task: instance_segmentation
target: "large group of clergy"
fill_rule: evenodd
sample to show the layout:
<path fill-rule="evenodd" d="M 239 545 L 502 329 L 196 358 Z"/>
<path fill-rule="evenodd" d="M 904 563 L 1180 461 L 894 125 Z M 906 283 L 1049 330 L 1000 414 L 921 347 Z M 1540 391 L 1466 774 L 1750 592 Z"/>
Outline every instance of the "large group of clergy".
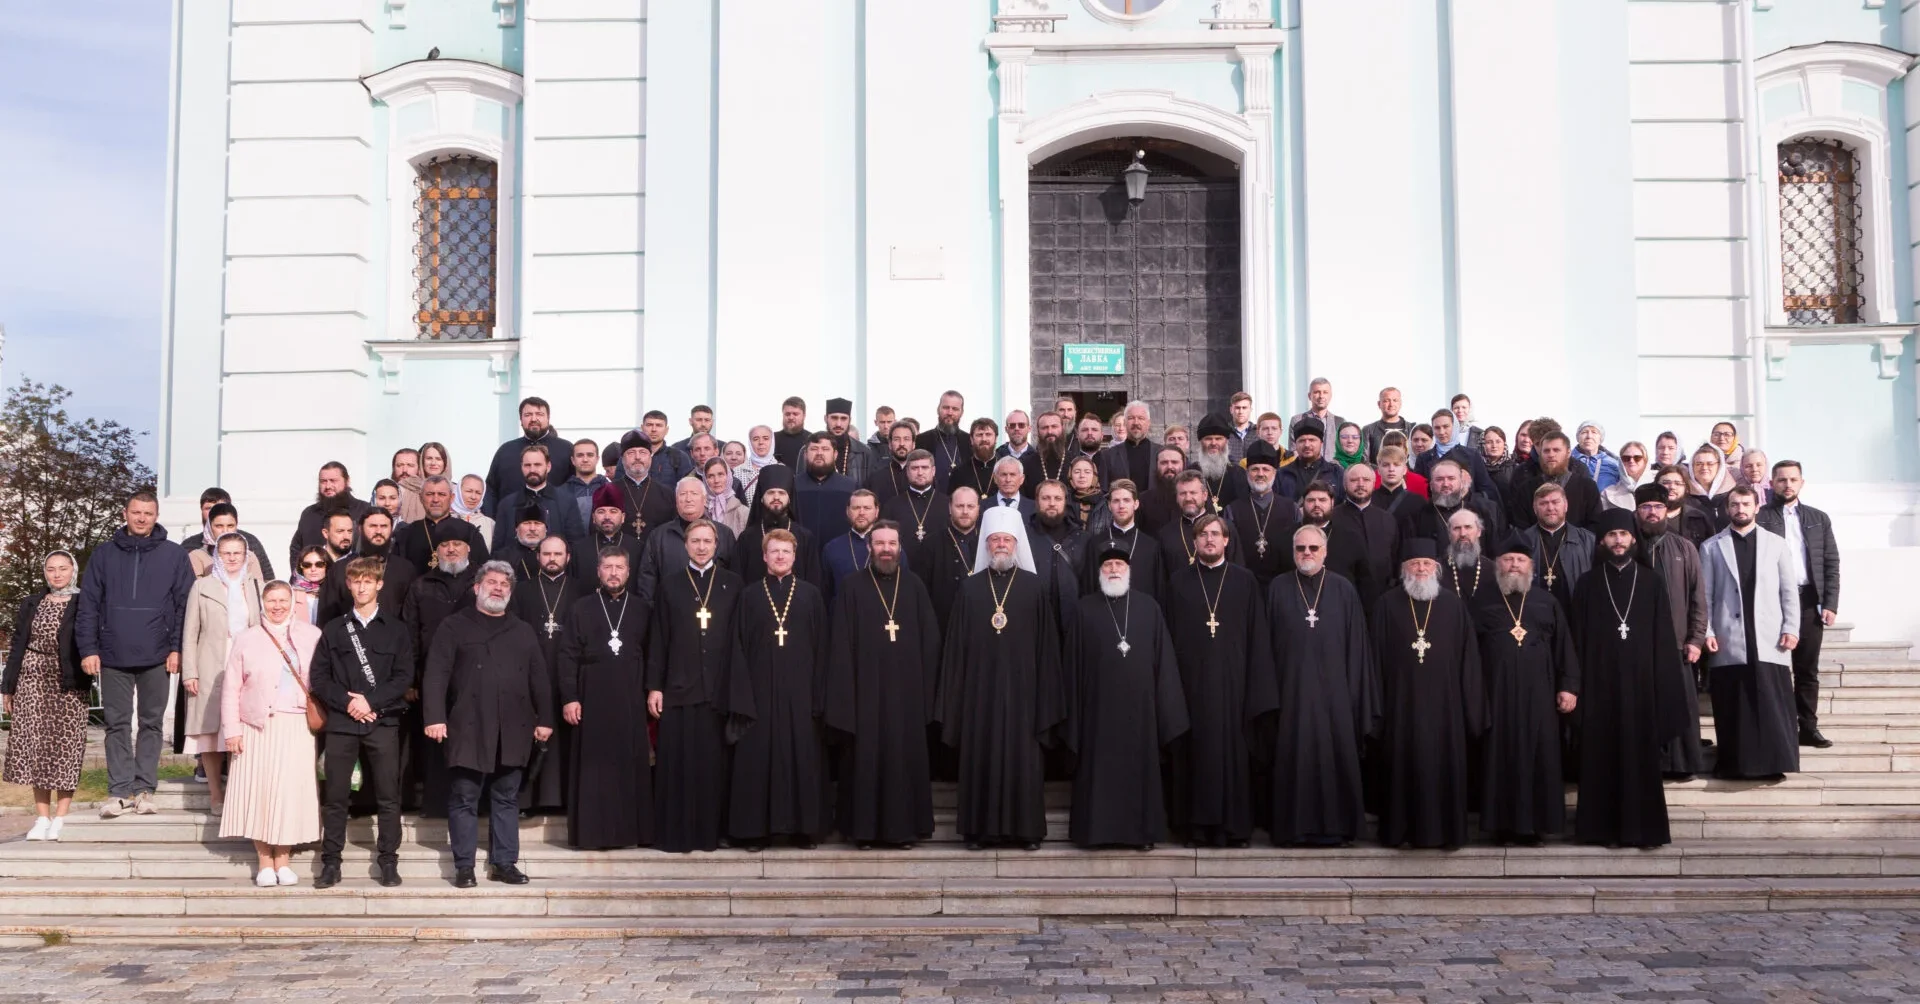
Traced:
<path fill-rule="evenodd" d="M 944 394 L 929 426 L 880 413 L 870 441 L 852 430 L 848 401 L 829 401 L 826 430 L 808 431 L 799 399 L 737 444 L 716 439 L 707 407 L 677 445 L 657 411 L 615 444 L 561 439 L 544 400 L 522 404 L 522 436 L 502 445 L 486 477 L 453 478 L 438 443 L 399 457 L 371 505 L 357 501 L 332 463 L 291 547 L 334 560 L 312 618 L 320 624 L 385 615 L 403 628 L 413 689 L 385 723 L 405 730 L 402 755 L 365 762 L 386 829 L 389 801 L 453 814 L 469 867 L 481 793 L 493 802 L 493 863 L 514 864 L 513 812 L 564 812 L 571 846 L 689 851 L 840 839 L 861 847 L 909 847 L 934 835 L 934 781 L 957 782 L 957 832 L 969 847 L 1035 848 L 1048 834 L 1047 781 L 1070 781 L 1069 839 L 1084 847 L 1245 846 L 1261 830 L 1277 845 L 1340 846 L 1376 833 L 1383 846 L 1458 848 L 1478 830 L 1501 843 L 1536 843 L 1567 831 L 1567 782 L 1579 784 L 1574 839 L 1602 845 L 1656 846 L 1669 840 L 1663 780 L 1702 771 L 1767 779 L 1798 769 L 1798 741 L 1825 740 L 1796 706 L 1796 648 L 1837 606 L 1837 567 L 1809 557 L 1798 464 L 1786 460 L 1750 479 L 1701 471 L 1632 443 L 1613 450 L 1582 425 L 1577 445 L 1550 419 L 1484 430 L 1457 408 L 1410 423 L 1383 392 L 1381 420 L 1363 428 L 1332 415 L 1321 380 L 1306 414 L 1254 418 L 1246 395 L 1155 442 L 1148 408 L 1133 403 L 1106 422 L 1063 399 L 1051 410 L 962 425 L 961 395 Z M 1717 710 L 1718 750 L 1700 740 L 1698 689 L 1704 682 Z M 351 691 L 366 659 L 341 642 L 332 669 Z M 346 577 L 374 572 L 380 588 L 347 593 Z"/>

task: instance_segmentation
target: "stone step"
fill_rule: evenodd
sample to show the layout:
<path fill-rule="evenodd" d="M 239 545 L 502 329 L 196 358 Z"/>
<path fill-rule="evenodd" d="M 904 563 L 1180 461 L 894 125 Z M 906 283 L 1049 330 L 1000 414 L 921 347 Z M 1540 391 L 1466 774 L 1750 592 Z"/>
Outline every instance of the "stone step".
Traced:
<path fill-rule="evenodd" d="M 1837 622 L 1832 626 L 1827 628 L 1824 635 L 1825 642 L 1833 643 L 1852 641 L 1852 633 L 1855 627 L 1852 623 L 1844 622 Z"/>
<path fill-rule="evenodd" d="M 1819 727 L 1823 733 L 1837 744 L 1874 743 L 1886 743 L 1900 745 L 1920 745 L 1920 714 L 1881 714 L 1875 715 L 1835 714 L 1820 716 Z M 1700 720 L 1704 738 L 1715 738 L 1712 715 L 1703 715 Z M 1813 751 L 1808 747 L 1802 747 L 1802 754 Z"/>
<path fill-rule="evenodd" d="M 95 945 L 305 944 L 350 941 L 412 942 L 533 941 L 578 941 L 699 937 L 972 937 L 1037 934 L 1041 925 L 1036 917 L 653 917 L 483 917 L 461 916 L 411 917 L 334 917 L 311 920 L 299 917 L 255 916 L 221 918 L 117 917 L 80 919 L 52 916 L 19 916 L 0 919 L 0 947 L 38 948 L 54 942 Z"/>
<path fill-rule="evenodd" d="M 1669 806 L 1707 806 L 1762 805 L 1767 806 L 1920 805 L 1920 774 L 1881 773 L 1804 773 L 1790 775 L 1778 782 L 1731 780 L 1703 777 L 1687 782 L 1667 782 L 1666 799 Z"/>
<path fill-rule="evenodd" d="M 1822 688 L 1819 700 L 1819 712 L 1823 717 L 1827 714 L 1872 715 L 1908 715 L 1920 713 L 1920 688 L 1910 687 L 1863 687 Z"/>
<path fill-rule="evenodd" d="M 730 925 L 746 918 L 817 918 L 833 925 L 854 918 L 976 918 L 1002 930 L 1019 927 L 1019 919 L 1043 916 L 1349 916 L 1721 912 L 1920 908 L 1920 878 L 1906 876 L 1790 878 L 1226 878 L 844 880 L 839 882 L 581 881 L 458 890 L 439 883 L 386 889 L 357 879 L 323 892 L 303 886 L 262 890 L 240 882 L 100 883 L 16 880 L 0 888 L 0 937 L 80 938 L 126 936 L 205 938 L 220 931 L 280 938 L 380 937 L 417 939 L 419 930 L 533 931 L 570 927 L 576 936 L 602 937 L 707 923 Z M 901 929 L 903 933 L 940 933 L 923 921 Z"/>
<path fill-rule="evenodd" d="M 205 782 L 171 778 L 160 781 L 153 794 L 154 805 L 164 812 L 206 813 L 210 805 L 209 791 Z M 1045 789 L 1045 801 L 1049 810 L 1067 811 L 1071 803 L 1071 788 L 1068 782 L 1049 782 Z M 946 811 L 950 813 L 957 804 L 957 786 L 950 782 L 935 782 L 932 787 L 933 806 L 936 812 Z"/>
<path fill-rule="evenodd" d="M 1842 690 L 1865 688 L 1920 688 L 1920 665 L 1909 663 L 1882 665 L 1851 665 L 1844 667 L 1828 667 L 1823 663 L 1820 675 L 1822 689 L 1833 688 Z"/>
<path fill-rule="evenodd" d="M 1820 659 L 1822 668 L 1829 666 L 1902 665 L 1909 661 L 1912 647 L 1911 643 L 1868 641 L 1836 640 L 1829 635 L 1822 640 Z"/>
<path fill-rule="evenodd" d="M 996 850 L 969 852 L 949 845 L 863 852 L 836 845 L 808 851 L 776 849 L 756 854 L 738 850 L 679 856 L 645 849 L 581 852 L 543 843 L 523 844 L 520 865 L 541 883 L 590 881 L 808 881 L 832 883 L 852 879 L 1366 878 L 1465 877 L 1623 877 L 1871 875 L 1920 875 L 1920 840 L 1695 840 L 1651 850 L 1613 849 L 1558 843 L 1533 848 L 1472 845 L 1453 852 L 1392 850 L 1364 844 L 1343 848 L 1158 849 L 1148 852 L 1045 847 L 1038 851 Z M 0 860 L 0 878 L 69 882 L 129 881 L 139 886 L 209 880 L 244 882 L 253 876 L 254 858 L 249 849 L 231 845 L 167 848 L 133 845 L 50 844 L 11 848 Z M 444 845 L 408 844 L 400 852 L 400 874 L 410 885 L 451 879 L 452 863 Z M 351 881 L 373 878 L 373 848 L 351 843 L 343 855 L 343 875 Z M 312 848 L 295 851 L 296 870 L 307 879 L 318 865 Z"/>

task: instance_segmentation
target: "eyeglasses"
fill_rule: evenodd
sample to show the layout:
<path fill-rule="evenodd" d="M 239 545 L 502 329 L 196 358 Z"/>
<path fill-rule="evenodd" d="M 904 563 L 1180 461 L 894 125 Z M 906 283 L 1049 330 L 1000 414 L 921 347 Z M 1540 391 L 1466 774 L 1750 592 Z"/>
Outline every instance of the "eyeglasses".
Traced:
<path fill-rule="evenodd" d="M 307 562 L 302 562 L 299 567 L 303 569 L 314 568 L 326 568 L 326 563 L 318 561 L 311 561 Z"/>
<path fill-rule="evenodd" d="M 1293 550 L 1298 553 L 1316 553 L 1323 550 L 1323 545 L 1294 545 Z"/>
<path fill-rule="evenodd" d="M 1640 462 L 1646 459 L 1643 454 L 1622 454 L 1621 457 L 1622 462 Z"/>

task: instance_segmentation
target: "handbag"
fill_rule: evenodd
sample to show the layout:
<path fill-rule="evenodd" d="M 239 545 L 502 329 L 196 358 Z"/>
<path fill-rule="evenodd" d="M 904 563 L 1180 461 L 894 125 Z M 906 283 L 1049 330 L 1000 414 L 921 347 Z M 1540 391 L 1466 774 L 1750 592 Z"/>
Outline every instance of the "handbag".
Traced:
<path fill-rule="evenodd" d="M 311 733 L 318 734 L 324 731 L 327 723 L 327 710 L 314 700 L 307 685 L 301 681 L 293 658 L 267 628 L 264 623 L 260 626 L 285 662 L 288 670 L 305 699 L 305 711 L 307 727 Z"/>

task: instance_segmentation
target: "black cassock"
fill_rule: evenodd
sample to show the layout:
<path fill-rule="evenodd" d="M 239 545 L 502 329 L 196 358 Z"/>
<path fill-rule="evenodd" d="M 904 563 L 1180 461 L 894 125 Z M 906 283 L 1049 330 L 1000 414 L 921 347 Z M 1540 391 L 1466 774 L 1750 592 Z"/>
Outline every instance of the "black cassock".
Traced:
<path fill-rule="evenodd" d="M 1378 768 L 1381 843 L 1385 846 L 1458 847 L 1466 842 L 1469 783 L 1468 743 L 1484 732 L 1487 704 L 1472 616 L 1460 598 L 1444 587 L 1431 602 L 1414 603 L 1401 587 L 1382 595 L 1372 615 L 1372 641 L 1381 672 L 1383 709 L 1382 738 Z M 1424 629 L 1424 640 L 1416 633 L 1416 624 Z"/>
<path fill-rule="evenodd" d="M 942 528 L 937 539 L 930 536 L 928 545 L 921 553 L 925 555 L 926 566 L 917 565 L 918 557 L 910 558 L 908 569 L 922 578 L 943 634 L 947 630 L 954 604 L 972 571 L 978 551 L 978 524 L 964 533 L 949 525 Z"/>
<path fill-rule="evenodd" d="M 921 491 L 909 488 L 882 504 L 881 517 L 898 522 L 902 553 L 908 557 L 908 567 L 914 569 L 930 569 L 937 548 L 944 547 L 950 519 L 950 497 L 934 487 Z"/>
<path fill-rule="evenodd" d="M 643 546 L 652 527 L 663 524 L 676 516 L 673 485 L 664 483 L 651 476 L 636 484 L 622 472 L 611 481 L 622 495 L 625 530 L 639 539 Z M 629 571 L 637 572 L 637 567 Z"/>
<path fill-rule="evenodd" d="M 427 654 L 442 622 L 457 612 L 473 608 L 473 585 L 476 566 L 471 565 L 457 576 L 437 567 L 413 581 L 402 609 L 402 618 L 415 631 L 415 651 L 419 666 L 416 676 L 416 687 L 424 677 Z M 408 745 L 403 753 L 403 809 L 418 808 L 423 816 L 445 819 L 450 792 L 450 781 L 443 746 L 424 737 L 424 709 L 416 701 L 402 719 Z M 420 784 L 417 802 L 413 795 L 415 780 Z"/>
<path fill-rule="evenodd" d="M 949 617 L 935 707 L 943 743 L 958 753 L 958 830 L 966 841 L 1038 843 L 1047 833 L 1043 787 L 1044 746 L 1066 715 L 1066 694 L 1060 666 L 1060 638 L 1041 582 L 1035 574 L 1017 568 L 1008 573 L 985 572 L 968 577 Z M 1000 627 L 995 626 L 997 611 L 1005 614 Z"/>
<path fill-rule="evenodd" d="M 1268 590 L 1268 611 L 1272 637 L 1273 675 L 1261 686 L 1274 691 L 1275 719 L 1272 759 L 1272 804 L 1269 831 L 1275 845 L 1350 843 L 1366 829 L 1362 742 L 1380 732 L 1381 693 L 1364 604 L 1351 581 L 1325 570 L 1309 578 L 1294 570 L 1273 580 Z"/>
<path fill-rule="evenodd" d="M 666 851 L 712 850 L 720 846 L 728 797 L 728 742 L 730 731 L 755 715 L 745 681 L 733 675 L 734 619 L 743 589 L 739 577 L 713 564 L 703 573 L 684 565 L 661 576 L 653 602 L 647 665 L 647 689 L 664 693 L 664 708 L 658 727 L 655 780 L 654 847 Z M 704 625 L 697 615 L 703 605 L 711 615 Z"/>
<path fill-rule="evenodd" d="M 1194 521 L 1180 515 L 1161 527 L 1156 535 L 1163 561 L 1163 585 L 1157 596 L 1161 598 L 1170 597 L 1174 583 L 1191 581 L 1189 572 L 1200 561 L 1194 541 Z M 1223 521 L 1223 529 L 1228 533 L 1227 561 L 1237 565 L 1245 565 L 1243 553 L 1231 523 Z"/>
<path fill-rule="evenodd" d="M 1253 571 L 1263 590 L 1278 576 L 1292 570 L 1292 534 L 1299 524 L 1298 510 L 1292 500 L 1270 492 L 1258 505 L 1252 497 L 1242 498 L 1229 505 L 1225 515 L 1232 525 L 1235 537 L 1242 542 L 1242 562 Z"/>
<path fill-rule="evenodd" d="M 565 702 L 560 699 L 558 654 L 568 613 L 573 604 L 592 590 L 564 572 L 556 579 L 543 574 L 516 583 L 509 612 L 532 627 L 539 641 L 555 697 L 555 708 Z M 557 715 L 555 731 L 548 741 L 545 754 L 536 758 L 538 764 L 522 781 L 520 804 L 523 808 L 560 809 L 568 806 L 569 780 L 573 754 L 571 728 Z"/>
<path fill-rule="evenodd" d="M 1213 568 L 1183 565 L 1170 574 L 1165 606 L 1167 626 L 1174 644 L 1185 707 L 1193 728 L 1172 746 L 1168 788 L 1173 824 L 1192 842 L 1211 845 L 1249 840 L 1255 824 L 1250 737 L 1252 722 L 1275 708 L 1271 676 L 1271 641 L 1264 594 L 1251 570 L 1229 561 Z"/>
<path fill-rule="evenodd" d="M 1580 780 L 1574 835 L 1582 843 L 1648 847 L 1668 844 L 1670 835 L 1661 770 L 1663 745 L 1683 731 L 1686 716 L 1698 712 L 1682 705 L 1679 650 L 1661 576 L 1651 568 L 1634 560 L 1621 569 L 1606 561 L 1582 577 L 1575 591 L 1571 620 L 1583 685 L 1575 715 L 1579 738 Z M 1616 609 L 1625 611 L 1627 633 L 1623 638 Z"/>
<path fill-rule="evenodd" d="M 1503 609 L 1478 611 L 1476 625 L 1489 706 L 1488 730 L 1481 746 L 1481 831 L 1505 838 L 1534 839 L 1558 835 L 1565 829 L 1565 791 L 1561 757 L 1561 717 L 1556 704 L 1558 692 L 1579 693 L 1579 669 L 1568 621 L 1544 584 L 1536 585 L 1521 597 L 1503 596 Z M 1519 615 L 1520 639 L 1515 638 L 1515 612 Z"/>
<path fill-rule="evenodd" d="M 791 574 L 778 580 L 769 575 L 745 587 L 735 619 L 738 640 L 733 674 L 750 689 L 756 719 L 740 733 L 734 745 L 728 833 L 736 841 L 760 841 L 779 834 L 818 840 L 828 829 L 825 754 L 818 717 L 824 702 L 825 668 L 830 640 L 827 605 L 819 590 Z"/>
<path fill-rule="evenodd" d="M 931 780 L 927 746 L 941 652 L 940 628 L 924 584 L 908 572 L 882 575 L 869 565 L 865 584 L 850 575 L 832 611 L 831 649 L 828 661 L 824 721 L 840 741 L 838 831 L 848 841 L 905 844 L 929 838 L 933 831 Z"/>
<path fill-rule="evenodd" d="M 1166 839 L 1168 815 L 1163 796 L 1162 752 L 1190 726 L 1173 642 L 1151 597 L 1130 594 L 1117 600 L 1101 595 L 1081 597 L 1068 612 L 1065 669 L 1073 691 L 1063 739 L 1078 761 L 1073 781 L 1069 839 L 1083 847 L 1115 845 L 1143 847 Z"/>
<path fill-rule="evenodd" d="M 1498 586 L 1496 569 L 1489 559 L 1482 556 L 1473 568 L 1457 568 L 1446 560 L 1442 560 L 1438 576 L 1444 591 L 1452 592 L 1468 604 L 1471 616 L 1476 620 L 1483 614 L 1497 614 L 1502 608 L 1502 595 Z"/>
<path fill-rule="evenodd" d="M 1127 530 L 1123 531 L 1111 526 L 1086 535 L 1079 567 L 1080 595 L 1099 594 L 1099 553 L 1110 543 L 1114 543 L 1130 552 L 1130 591 L 1144 592 L 1158 601 L 1164 581 L 1163 564 L 1167 559 L 1156 540 L 1137 521 Z M 1177 558 L 1184 563 L 1184 554 Z"/>
<path fill-rule="evenodd" d="M 631 589 L 614 598 L 599 589 L 574 601 L 567 609 L 556 660 L 562 704 L 581 703 L 581 722 L 570 734 L 572 768 L 566 797 L 569 845 L 581 849 L 610 849 L 653 843 L 654 815 L 646 705 L 645 655 L 650 619 L 647 603 Z M 560 752 L 556 744 L 547 758 L 550 762 Z M 619 637 L 617 654 L 612 640 Z"/>
<path fill-rule="evenodd" d="M 734 549 L 732 570 L 745 582 L 755 582 L 766 574 L 764 558 L 764 535 L 767 530 L 782 528 L 794 534 L 797 544 L 794 571 L 801 579 L 819 590 L 825 590 L 826 578 L 818 542 L 806 527 L 790 521 L 767 520 L 764 524 L 750 522 L 737 539 Z"/>

